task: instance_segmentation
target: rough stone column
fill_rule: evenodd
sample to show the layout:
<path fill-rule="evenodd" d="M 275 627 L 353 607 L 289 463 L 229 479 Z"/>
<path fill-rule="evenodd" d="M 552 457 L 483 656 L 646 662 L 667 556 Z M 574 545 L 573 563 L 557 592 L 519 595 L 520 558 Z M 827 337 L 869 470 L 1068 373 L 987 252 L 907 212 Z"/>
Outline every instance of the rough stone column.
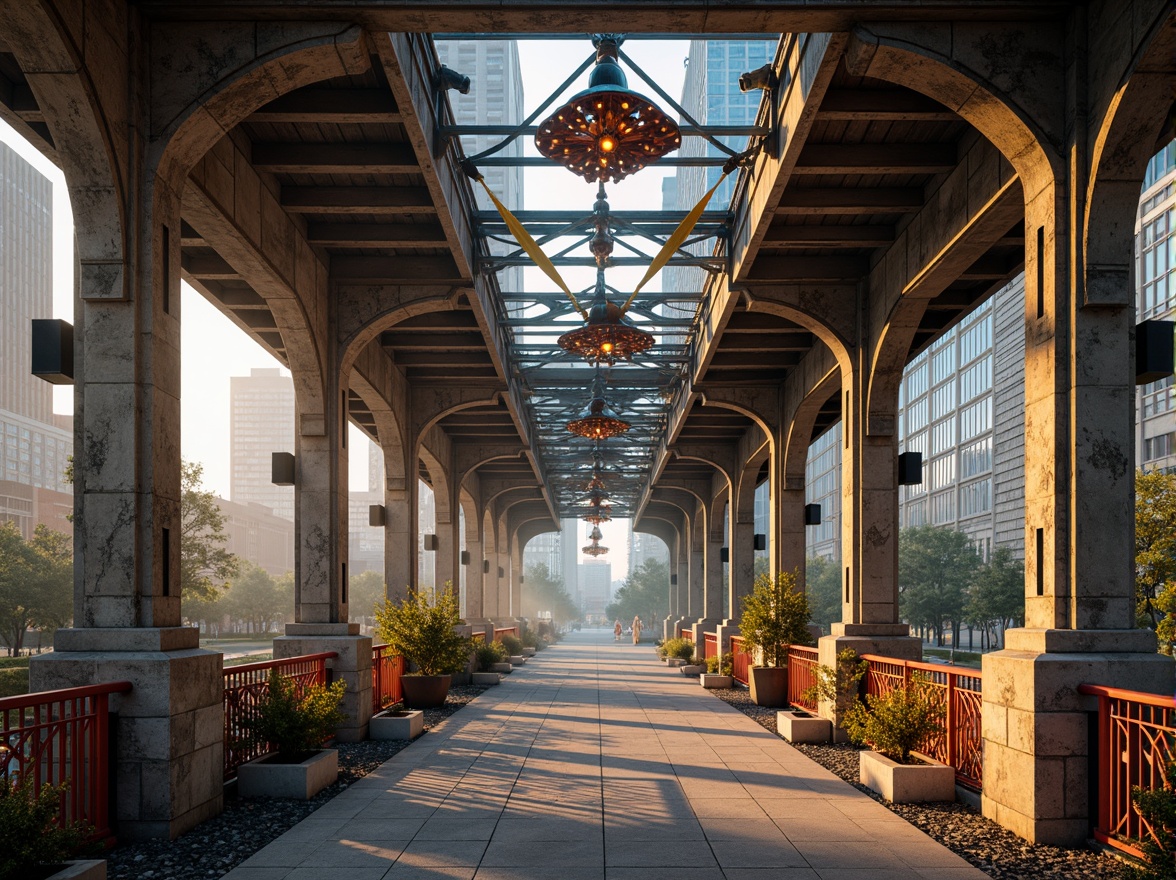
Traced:
<path fill-rule="evenodd" d="M 807 559 L 805 526 L 804 522 L 805 490 L 803 478 L 775 482 L 771 489 L 773 520 L 770 555 L 773 565 L 773 575 L 783 572 L 796 572 L 798 588 L 806 589 L 806 569 Z"/>
<path fill-rule="evenodd" d="M 512 540 L 512 550 L 510 556 L 510 587 L 509 591 L 510 597 L 510 611 L 512 618 L 521 619 L 521 613 L 522 603 L 521 599 L 523 571 L 522 558 L 522 548 L 518 546 L 517 540 Z"/>
<path fill-rule="evenodd" d="M 198 629 L 180 625 L 180 290 L 180 197 L 152 174 L 143 171 L 135 197 L 127 197 L 127 228 L 95 228 L 100 213 L 81 210 L 77 215 L 79 245 L 102 240 L 119 249 L 125 241 L 143 255 L 133 260 L 112 251 L 106 264 L 80 263 L 75 304 L 74 627 L 56 630 L 53 652 L 30 660 L 30 690 L 40 691 L 126 680 L 134 684 L 131 693 L 111 696 L 111 710 L 118 713 L 116 766 L 112 781 L 119 834 L 126 838 L 175 837 L 222 810 L 223 688 L 220 654 L 200 649 Z M 127 148 L 133 155 L 148 151 L 144 144 Z M 121 124 L 114 138 L 133 129 Z"/>
<path fill-rule="evenodd" d="M 483 545 L 474 528 L 467 522 L 466 550 L 469 555 L 469 563 L 465 566 L 466 588 L 466 596 L 465 619 L 471 623 L 485 621 L 484 594 L 484 576 L 482 564 L 483 554 Z"/>
<path fill-rule="evenodd" d="M 1085 307 L 1069 268 L 1082 247 L 1071 239 L 1069 203 L 1062 180 L 1026 185 L 1026 526 L 1025 555 L 1026 627 L 1006 631 L 1005 650 L 985 655 L 983 663 L 984 814 L 1032 841 L 1076 846 L 1086 838 L 1092 809 L 1088 771 L 1091 748 L 1087 713 L 1093 701 L 1076 693 L 1079 684 L 1086 683 L 1164 694 L 1172 693 L 1172 658 L 1157 654 L 1154 633 L 1134 628 L 1134 441 L 1133 308 L 1126 294 L 1120 303 Z"/>
<path fill-rule="evenodd" d="M 695 643 L 701 647 L 703 640 L 703 633 L 714 632 L 716 627 L 723 622 L 723 564 L 721 558 L 721 551 L 724 537 L 721 531 L 717 534 L 711 532 L 705 546 L 705 582 L 703 590 L 703 616 L 695 621 L 692 626 Z"/>
<path fill-rule="evenodd" d="M 498 621 L 511 619 L 512 615 L 511 608 L 511 585 L 512 579 L 510 554 L 506 551 L 499 551 L 492 561 L 492 565 L 497 567 L 496 573 L 497 579 L 497 615 L 494 619 Z"/>
<path fill-rule="evenodd" d="M 460 549 L 459 523 L 456 516 L 450 518 L 454 521 L 445 523 L 438 522 L 436 528 L 438 543 L 438 548 L 435 555 L 435 583 L 439 591 L 448 582 L 452 584 L 452 589 L 455 593 L 459 592 L 458 557 Z"/>
<path fill-rule="evenodd" d="M 388 480 L 385 491 L 385 579 L 388 598 L 394 601 L 402 599 L 410 589 L 414 589 L 417 582 L 418 549 L 417 545 L 418 499 L 418 486 L 415 477 L 404 480 Z"/>
<path fill-rule="evenodd" d="M 740 616 L 742 598 L 751 592 L 754 581 L 755 558 L 754 553 L 754 520 L 732 522 L 729 552 L 729 570 L 728 599 L 730 610 L 729 618 L 724 622 L 729 624 L 737 622 Z"/>
<path fill-rule="evenodd" d="M 483 610 L 486 618 L 493 621 L 498 619 L 501 614 L 499 602 L 499 580 L 497 574 L 497 553 L 488 541 L 484 550 L 485 558 L 479 563 L 482 567 L 483 573 Z"/>

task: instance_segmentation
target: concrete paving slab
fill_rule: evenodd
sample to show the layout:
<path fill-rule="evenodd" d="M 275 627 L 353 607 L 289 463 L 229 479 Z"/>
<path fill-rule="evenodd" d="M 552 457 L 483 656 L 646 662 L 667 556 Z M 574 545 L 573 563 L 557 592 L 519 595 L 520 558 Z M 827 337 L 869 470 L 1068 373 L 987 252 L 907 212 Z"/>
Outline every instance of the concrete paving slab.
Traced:
<path fill-rule="evenodd" d="M 700 687 L 668 675 L 649 646 L 614 645 L 607 631 L 581 632 L 537 656 L 498 687 L 489 690 L 229 874 L 229 880 L 338 880 L 341 872 L 350 880 L 592 880 L 795 880 L 982 880 L 982 873 Z"/>

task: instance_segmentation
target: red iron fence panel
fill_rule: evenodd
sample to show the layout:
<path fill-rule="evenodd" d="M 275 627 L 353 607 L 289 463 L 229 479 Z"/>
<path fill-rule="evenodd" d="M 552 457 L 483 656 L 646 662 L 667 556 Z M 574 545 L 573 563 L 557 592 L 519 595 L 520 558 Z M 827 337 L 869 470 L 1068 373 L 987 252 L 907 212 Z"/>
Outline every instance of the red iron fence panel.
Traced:
<path fill-rule="evenodd" d="M 812 647 L 797 645 L 788 645 L 787 657 L 788 699 L 792 705 L 810 712 L 817 712 L 817 700 L 806 698 L 805 692 L 816 684 L 816 668 L 818 664 L 818 650 Z"/>
<path fill-rule="evenodd" d="M 731 636 L 731 643 L 733 674 L 734 679 L 746 685 L 749 683 L 749 669 L 752 655 L 745 651 L 742 636 Z"/>
<path fill-rule="evenodd" d="M 1131 801 L 1132 786 L 1148 790 L 1164 787 L 1166 766 L 1176 755 L 1176 703 L 1172 696 L 1163 696 L 1091 685 L 1080 685 L 1080 693 L 1098 697 L 1097 788 L 1097 814 L 1094 835 L 1098 841 L 1137 856 L 1143 855 L 1134 842 L 1156 834 L 1135 809 Z"/>
<path fill-rule="evenodd" d="M 692 628 L 683 628 L 680 630 L 679 637 L 687 641 L 693 642 L 693 632 Z"/>
<path fill-rule="evenodd" d="M 224 668 L 224 778 L 234 778 L 240 765 L 263 755 L 269 750 L 267 744 L 251 742 L 245 722 L 255 716 L 258 703 L 267 693 L 270 671 L 274 669 L 294 682 L 300 692 L 310 685 L 326 683 L 326 660 L 337 656 L 337 652 L 325 652 L 278 660 L 265 661 Z"/>
<path fill-rule="evenodd" d="M 403 697 L 401 678 L 405 670 L 404 658 L 391 652 L 387 645 L 379 645 L 372 648 L 372 672 L 373 688 L 372 692 L 373 714 L 382 710 L 385 706 L 401 701 Z"/>
<path fill-rule="evenodd" d="M 504 635 L 510 635 L 516 638 L 519 638 L 519 631 L 518 627 L 509 627 L 507 628 L 496 628 L 494 631 L 494 640 L 501 640 Z"/>
<path fill-rule="evenodd" d="M 719 653 L 718 637 L 716 633 L 704 633 L 704 649 L 703 658 L 708 659 L 712 657 L 717 657 Z"/>
<path fill-rule="evenodd" d="M 58 821 L 62 824 L 82 822 L 92 827 L 91 840 L 102 840 L 110 837 L 110 757 L 109 694 L 131 692 L 131 682 L 121 682 L 34 693 L 0 699 L 0 785 L 30 778 L 36 780 L 36 785 L 68 783 L 68 789 L 62 794 Z"/>
<path fill-rule="evenodd" d="M 867 694 L 879 696 L 908 683 L 913 674 L 921 674 L 943 705 L 945 712 L 945 723 L 942 729 L 921 747 L 920 751 L 932 758 L 955 767 L 957 783 L 978 790 L 982 789 L 982 676 L 979 670 L 958 668 L 871 655 L 862 655 L 869 665 L 866 681 Z"/>

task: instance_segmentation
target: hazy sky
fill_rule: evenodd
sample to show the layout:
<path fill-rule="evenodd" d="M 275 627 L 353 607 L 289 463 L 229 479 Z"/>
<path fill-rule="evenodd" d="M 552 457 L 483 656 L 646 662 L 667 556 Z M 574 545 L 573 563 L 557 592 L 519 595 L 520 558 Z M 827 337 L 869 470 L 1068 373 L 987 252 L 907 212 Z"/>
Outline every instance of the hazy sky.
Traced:
<path fill-rule="evenodd" d="M 227 498 L 229 491 L 229 377 L 249 374 L 251 368 L 281 366 L 190 286 L 183 284 L 181 305 L 182 323 L 182 451 L 185 458 L 203 462 L 206 487 Z M 0 138 L 53 182 L 54 214 L 53 270 L 54 316 L 73 321 L 73 276 L 72 219 L 62 173 L 1 120 Z M 589 40 L 520 41 L 520 55 L 527 113 L 536 106 L 593 50 Z M 595 186 L 586 183 L 561 167 L 525 169 L 525 209 L 578 209 L 589 214 L 595 197 Z M 680 97 L 688 48 L 687 41 L 635 41 L 628 42 L 623 49 L 671 95 Z M 616 210 L 660 208 L 662 179 L 674 171 L 653 166 L 609 189 L 610 204 Z M 627 569 L 626 520 L 601 525 L 615 577 L 623 577 Z M 351 486 L 354 491 L 367 489 L 367 439 L 352 426 Z M 640 269 L 612 269 L 608 282 L 619 289 L 631 288 L 640 277 Z M 565 278 L 574 290 L 590 285 L 594 269 L 564 269 Z M 72 413 L 72 387 L 54 387 L 54 409 L 61 413 Z M 525 272 L 526 284 L 544 290 L 551 286 L 536 268 Z M 652 90 L 630 71 L 630 87 L 657 99 Z M 571 92 L 587 87 L 586 74 Z M 648 289 L 658 290 L 657 278 Z"/>

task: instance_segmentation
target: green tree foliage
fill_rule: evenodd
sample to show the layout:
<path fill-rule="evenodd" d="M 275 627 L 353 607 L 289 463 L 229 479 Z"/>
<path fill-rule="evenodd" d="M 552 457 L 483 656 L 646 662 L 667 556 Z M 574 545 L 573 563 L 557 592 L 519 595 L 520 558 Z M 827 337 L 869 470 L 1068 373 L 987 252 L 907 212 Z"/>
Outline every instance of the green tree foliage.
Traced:
<path fill-rule="evenodd" d="M 669 579 L 669 568 L 666 562 L 655 559 L 646 559 L 623 583 L 614 595 L 613 600 L 605 609 L 606 616 L 612 620 L 620 619 L 624 624 L 638 616 L 645 620 L 657 620 L 668 615 Z"/>
<path fill-rule="evenodd" d="M 240 565 L 237 557 L 226 550 L 225 517 L 221 512 L 212 493 L 202 488 L 203 465 L 197 462 L 181 462 L 181 520 L 180 549 L 181 597 L 202 600 L 214 599 L 223 589 L 222 585 L 237 574 Z"/>
<path fill-rule="evenodd" d="M 1165 783 L 1159 787 L 1151 790 L 1144 790 L 1138 786 L 1133 786 L 1131 798 L 1134 808 L 1155 832 L 1138 843 L 1144 855 L 1142 866 L 1124 865 L 1121 875 L 1125 880 L 1176 880 L 1176 762 L 1169 762 L 1165 770 Z"/>
<path fill-rule="evenodd" d="M 814 556 L 806 561 L 806 588 L 813 614 L 812 622 L 820 627 L 823 634 L 831 634 L 831 624 L 842 621 L 841 567 L 840 560 Z"/>
<path fill-rule="evenodd" d="M 350 577 L 348 595 L 349 615 L 352 620 L 373 617 L 376 606 L 384 602 L 386 598 L 386 590 L 383 575 L 380 571 L 368 570 Z"/>
<path fill-rule="evenodd" d="M 979 565 L 972 583 L 968 591 L 965 612 L 966 621 L 983 632 L 985 645 L 996 644 L 997 637 L 1007 628 L 1021 625 L 1024 618 L 1024 574 L 1022 561 L 1016 559 L 1008 548 L 1001 547 L 995 550 L 988 562 Z"/>
<path fill-rule="evenodd" d="M 51 630 L 68 623 L 72 616 L 73 585 L 72 564 L 72 541 L 70 537 L 38 524 L 33 538 L 26 543 L 14 523 L 0 524 L 0 634 L 12 655 L 18 656 L 23 648 L 26 631 L 31 628 Z"/>
<path fill-rule="evenodd" d="M 526 568 L 524 572 L 524 581 L 521 588 L 522 616 L 531 618 L 550 615 L 558 627 L 578 619 L 580 615 L 577 606 L 567 591 L 561 577 L 550 570 L 546 563 L 537 563 Z"/>
<path fill-rule="evenodd" d="M 272 625 L 280 623 L 293 611 L 292 604 L 288 603 L 276 580 L 265 569 L 245 563 L 241 574 L 233 580 L 227 591 L 220 599 L 218 605 L 231 617 L 245 623 L 248 631 L 254 633 L 268 632 Z"/>
<path fill-rule="evenodd" d="M 868 662 L 860 659 L 856 651 L 850 647 L 839 652 L 836 659 L 836 668 L 821 664 L 816 667 L 814 684 L 803 693 L 804 699 L 816 702 L 825 702 L 833 704 L 835 719 L 842 719 L 858 701 L 860 681 L 868 674 L 869 666 Z"/>
<path fill-rule="evenodd" d="M 968 587 L 973 583 L 980 561 L 967 535 L 951 529 L 932 526 L 921 526 L 900 531 L 899 557 L 900 611 L 907 621 L 914 626 L 929 628 L 935 635 L 939 645 L 943 644 L 944 625 L 950 625 L 956 635 L 963 619 Z"/>
<path fill-rule="evenodd" d="M 779 667 L 785 665 L 787 646 L 791 644 L 808 645 L 812 640 L 807 628 L 812 616 L 807 595 L 797 589 L 797 575 L 793 572 L 780 572 L 775 579 L 763 574 L 755 580 L 752 593 L 742 598 L 740 627 L 745 649 L 750 652 L 762 648 L 765 666 Z"/>
<path fill-rule="evenodd" d="M 1173 591 L 1176 574 L 1176 475 L 1157 472 L 1136 471 L 1135 541 L 1136 603 L 1138 624 L 1156 630 L 1171 650 L 1173 624 L 1169 618 L 1176 612 L 1176 596 Z"/>

